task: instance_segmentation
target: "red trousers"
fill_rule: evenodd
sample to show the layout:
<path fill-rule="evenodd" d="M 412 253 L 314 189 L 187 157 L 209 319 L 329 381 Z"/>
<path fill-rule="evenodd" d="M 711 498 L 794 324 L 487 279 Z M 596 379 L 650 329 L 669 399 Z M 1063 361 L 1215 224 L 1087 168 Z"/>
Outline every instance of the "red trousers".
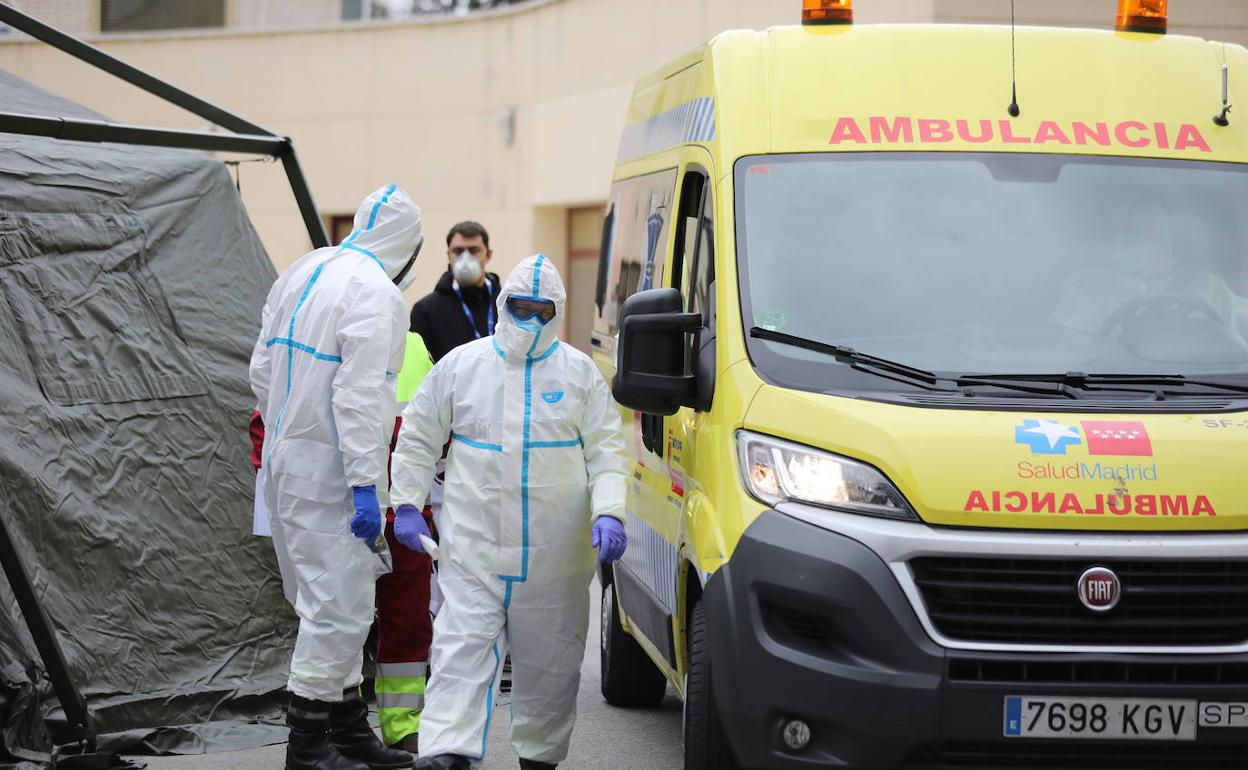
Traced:
<path fill-rule="evenodd" d="M 378 580 L 376 586 L 378 641 L 377 662 L 384 663 L 428 662 L 432 637 L 432 621 L 429 610 L 432 561 L 429 556 L 409 549 L 396 539 L 393 532 L 393 514 L 388 514 L 385 533 L 393 561 L 393 571 Z"/>

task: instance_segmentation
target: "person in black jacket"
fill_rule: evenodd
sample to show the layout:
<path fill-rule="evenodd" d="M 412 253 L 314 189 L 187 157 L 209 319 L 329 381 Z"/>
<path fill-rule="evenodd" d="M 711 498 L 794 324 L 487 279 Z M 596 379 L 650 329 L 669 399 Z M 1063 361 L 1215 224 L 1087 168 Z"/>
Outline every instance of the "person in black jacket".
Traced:
<path fill-rule="evenodd" d="M 435 363 L 457 346 L 493 334 L 496 320 L 496 300 L 501 287 L 499 275 L 485 271 L 493 252 L 489 247 L 489 234 L 478 222 L 466 221 L 453 226 L 447 236 L 448 269 L 439 280 L 434 291 L 417 302 L 411 310 L 411 331 L 420 334 Z"/>

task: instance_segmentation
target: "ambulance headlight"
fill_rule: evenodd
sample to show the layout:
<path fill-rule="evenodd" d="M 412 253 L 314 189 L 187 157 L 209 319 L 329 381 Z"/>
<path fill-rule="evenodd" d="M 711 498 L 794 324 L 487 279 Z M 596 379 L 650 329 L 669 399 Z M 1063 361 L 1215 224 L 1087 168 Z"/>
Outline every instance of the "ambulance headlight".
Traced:
<path fill-rule="evenodd" d="M 917 521 L 918 517 L 894 485 L 873 467 L 851 459 L 748 431 L 738 431 L 737 438 L 742 477 L 749 494 L 764 503 L 773 506 L 786 501 L 804 503 L 846 512 L 882 517 Z"/>

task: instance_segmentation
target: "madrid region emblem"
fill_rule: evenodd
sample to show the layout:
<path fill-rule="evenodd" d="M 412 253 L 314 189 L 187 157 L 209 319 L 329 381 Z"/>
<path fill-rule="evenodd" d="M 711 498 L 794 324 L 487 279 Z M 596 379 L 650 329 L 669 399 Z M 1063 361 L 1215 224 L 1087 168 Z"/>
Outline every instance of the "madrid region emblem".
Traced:
<path fill-rule="evenodd" d="M 1028 446 L 1033 454 L 1066 455 L 1068 447 L 1080 445 L 1083 440 L 1077 427 L 1065 425 L 1055 420 L 1039 419 L 1029 419 L 1015 427 L 1015 442 Z"/>

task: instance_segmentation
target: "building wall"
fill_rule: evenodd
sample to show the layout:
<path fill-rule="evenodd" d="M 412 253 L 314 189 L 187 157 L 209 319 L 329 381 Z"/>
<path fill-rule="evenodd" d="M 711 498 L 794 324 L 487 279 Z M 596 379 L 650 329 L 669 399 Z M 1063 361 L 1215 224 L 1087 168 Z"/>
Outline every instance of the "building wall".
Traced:
<path fill-rule="evenodd" d="M 75 2 L 68 0 L 7 0 L 11 5 L 55 27 L 68 34 L 78 37 L 89 36 L 98 32 L 98 2 L 94 0 L 79 0 Z M 8 36 L 16 36 L 15 32 L 7 32 L 0 40 Z M 8 29 L 0 24 L 0 33 Z"/>
<path fill-rule="evenodd" d="M 93 40 L 108 52 L 277 132 L 293 137 L 319 207 L 326 216 L 350 214 L 367 192 L 393 180 L 403 184 L 424 209 L 428 244 L 412 299 L 430 288 L 442 269 L 444 233 L 456 221 L 473 217 L 489 227 L 496 256 L 492 267 L 502 273 L 530 252 L 545 251 L 567 273 L 569 257 L 587 259 L 587 209 L 602 205 L 633 81 L 640 75 L 726 29 L 796 23 L 800 6 L 797 0 L 544 0 L 467 17 L 383 23 L 337 23 L 340 0 L 229 0 L 228 30 L 99 36 L 95 0 L 19 0 L 25 10 Z M 11 35 L 0 37 L 0 67 L 124 122 L 203 129 L 204 122 L 42 45 Z M 242 195 L 273 261 L 281 269 L 307 250 L 308 240 L 279 164 L 240 164 Z M 1009 4 L 1000 0 L 858 0 L 859 23 L 937 21 L 1009 22 Z M 1173 30 L 1248 42 L 1248 1 L 1176 0 L 1170 4 Z M 1018 22 L 1109 27 L 1113 24 L 1114 0 L 1017 0 Z"/>

